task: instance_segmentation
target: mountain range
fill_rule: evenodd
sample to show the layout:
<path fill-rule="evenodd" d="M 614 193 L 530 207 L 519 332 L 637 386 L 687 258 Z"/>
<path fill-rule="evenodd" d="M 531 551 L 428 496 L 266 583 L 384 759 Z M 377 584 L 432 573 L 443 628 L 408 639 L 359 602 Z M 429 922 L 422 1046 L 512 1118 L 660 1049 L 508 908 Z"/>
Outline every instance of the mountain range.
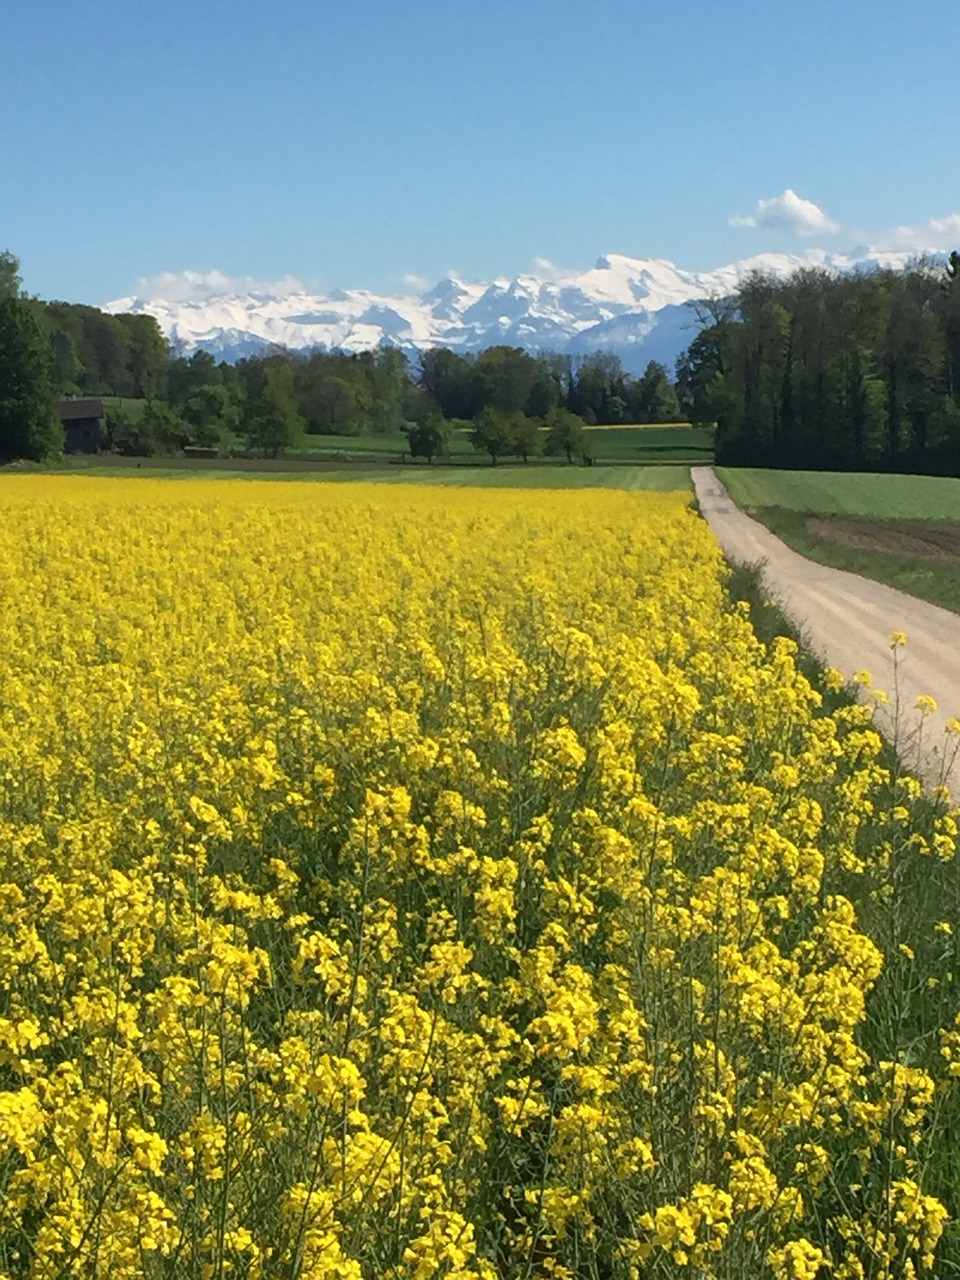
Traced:
<path fill-rule="evenodd" d="M 685 271 L 666 259 L 639 259 L 613 254 L 600 257 L 592 269 L 578 273 L 524 274 L 487 283 L 468 282 L 449 276 L 427 291 L 392 297 L 361 290 L 339 290 L 320 296 L 291 285 L 269 291 L 231 292 L 189 300 L 131 296 L 107 303 L 105 311 L 153 314 L 176 352 L 188 355 L 200 348 L 230 362 L 277 344 L 294 350 L 333 349 L 355 352 L 390 344 L 410 353 L 439 345 L 470 353 L 498 344 L 575 355 L 602 351 L 618 355 L 628 373 L 639 373 L 652 358 L 670 367 L 696 334 L 698 322 L 688 302 L 730 294 L 745 275 L 758 269 L 781 277 L 808 266 L 840 271 L 904 266 L 914 255 L 861 248 L 846 253 L 762 254 L 704 273 Z"/>

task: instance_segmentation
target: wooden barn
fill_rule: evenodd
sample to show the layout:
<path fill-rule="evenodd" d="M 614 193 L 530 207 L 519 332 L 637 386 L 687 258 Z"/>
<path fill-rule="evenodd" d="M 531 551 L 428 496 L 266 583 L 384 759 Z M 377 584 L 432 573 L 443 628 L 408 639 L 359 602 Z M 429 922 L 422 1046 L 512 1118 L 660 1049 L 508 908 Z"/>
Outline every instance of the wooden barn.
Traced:
<path fill-rule="evenodd" d="M 64 452 L 69 453 L 98 453 L 103 445 L 103 422 L 104 410 L 102 400 L 89 398 L 85 399 L 74 398 L 60 401 L 57 407 L 58 416 L 63 424 L 65 433 Z"/>

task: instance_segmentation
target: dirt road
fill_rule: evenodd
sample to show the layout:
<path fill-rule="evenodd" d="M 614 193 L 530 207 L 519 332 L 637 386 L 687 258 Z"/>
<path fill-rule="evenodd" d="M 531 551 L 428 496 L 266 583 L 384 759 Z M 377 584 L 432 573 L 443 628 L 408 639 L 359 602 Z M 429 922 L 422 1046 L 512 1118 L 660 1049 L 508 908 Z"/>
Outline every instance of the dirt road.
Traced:
<path fill-rule="evenodd" d="M 946 720 L 960 716 L 960 616 L 871 580 L 817 564 L 792 551 L 770 531 L 737 508 L 711 467 L 692 467 L 691 474 L 702 514 L 708 521 L 728 559 L 749 564 L 763 561 L 764 580 L 771 595 L 798 625 L 812 649 L 847 678 L 864 668 L 873 675 L 873 688 L 887 691 L 891 702 L 877 712 L 877 725 L 898 746 L 903 763 L 934 785 L 945 779 L 955 800 L 960 798 L 960 757 L 955 749 L 959 739 L 945 735 Z M 906 633 L 908 643 L 898 653 L 899 717 L 896 708 L 890 635 L 897 630 Z M 933 696 L 939 710 L 928 715 L 921 726 L 915 706 L 918 695 Z"/>

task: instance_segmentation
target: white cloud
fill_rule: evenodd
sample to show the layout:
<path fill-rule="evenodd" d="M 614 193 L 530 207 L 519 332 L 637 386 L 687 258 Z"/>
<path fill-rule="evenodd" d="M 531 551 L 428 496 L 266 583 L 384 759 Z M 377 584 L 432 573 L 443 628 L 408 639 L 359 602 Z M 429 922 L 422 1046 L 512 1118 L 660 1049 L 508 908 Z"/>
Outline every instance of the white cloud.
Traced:
<path fill-rule="evenodd" d="M 430 282 L 426 277 L 410 272 L 405 272 L 401 278 L 403 283 L 419 292 L 423 292 L 429 288 Z"/>
<path fill-rule="evenodd" d="M 304 290 L 304 281 L 292 276 L 273 281 L 248 277 L 232 277 L 215 269 L 209 272 L 185 271 L 177 273 L 165 272 L 153 277 L 139 279 L 136 289 L 136 296 L 150 300 L 162 300 L 170 302 L 201 302 L 225 295 L 253 293 L 282 298 Z"/>
<path fill-rule="evenodd" d="M 931 218 L 925 223 L 917 225 L 902 225 L 880 235 L 875 242 L 876 247 L 890 250 L 921 251 L 949 251 L 960 247 L 960 214 L 952 214 L 941 218 Z"/>
<path fill-rule="evenodd" d="M 840 225 L 832 220 L 815 202 L 800 197 L 792 188 L 787 188 L 780 196 L 758 200 L 755 210 L 751 215 L 734 215 L 730 220 L 733 226 L 782 230 L 797 236 L 809 236 L 834 233 L 840 229 Z"/>
<path fill-rule="evenodd" d="M 552 281 L 563 279 L 569 276 L 577 274 L 574 270 L 565 268 L 544 257 L 535 257 L 532 262 L 533 272 L 539 279 Z"/>

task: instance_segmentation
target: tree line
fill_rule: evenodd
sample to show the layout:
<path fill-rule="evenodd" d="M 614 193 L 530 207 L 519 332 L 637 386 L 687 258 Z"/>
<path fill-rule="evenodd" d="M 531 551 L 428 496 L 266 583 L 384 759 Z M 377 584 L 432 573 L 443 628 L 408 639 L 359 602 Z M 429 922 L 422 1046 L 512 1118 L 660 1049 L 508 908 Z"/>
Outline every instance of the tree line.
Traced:
<path fill-rule="evenodd" d="M 735 296 L 698 305 L 704 327 L 678 362 L 677 383 L 682 407 L 692 420 L 717 422 L 717 461 L 730 464 L 812 469 L 875 470 L 960 474 L 960 254 L 954 251 L 944 266 L 925 259 L 904 270 L 875 270 L 841 275 L 807 268 L 782 281 L 757 272 L 743 281 Z"/>
<path fill-rule="evenodd" d="M 111 409 L 106 418 L 106 445 L 114 451 L 135 454 L 172 453 L 191 445 L 219 448 L 235 443 L 274 457 L 313 435 L 405 434 L 410 453 L 430 459 L 445 452 L 452 431 L 459 426 L 494 463 L 507 455 L 526 459 L 539 450 L 571 460 L 587 454 L 586 425 L 685 420 L 717 423 L 717 458 L 724 463 L 782 467 L 922 471 L 960 474 L 960 254 L 952 252 L 945 267 L 923 260 L 908 269 L 839 274 L 807 268 L 784 280 L 754 272 L 731 297 L 695 303 L 702 328 L 677 363 L 675 378 L 653 361 L 639 378 L 628 375 L 615 355 L 600 353 L 575 359 L 499 345 L 471 355 L 438 348 L 422 352 L 415 367 L 398 348 L 357 353 L 272 349 L 232 365 L 200 350 L 187 357 L 173 353 L 152 316 L 109 315 L 91 306 L 27 298 L 21 290 L 17 258 L 0 253 L 0 457 L 43 457 L 58 452 L 64 438 L 52 406 L 60 396 L 123 396 L 139 410 Z"/>
<path fill-rule="evenodd" d="M 0 438 L 0 457 L 38 458 L 59 452 L 64 438 L 52 406 L 61 397 L 113 397 L 139 402 L 107 410 L 105 446 L 116 452 L 141 455 L 174 453 L 190 446 L 218 448 L 238 443 L 273 457 L 315 435 L 405 434 L 410 453 L 429 459 L 444 453 L 454 428 L 466 429 L 475 447 L 495 462 L 506 455 L 527 458 L 541 449 L 570 461 L 586 452 L 586 425 L 677 420 L 681 411 L 668 370 L 652 361 L 639 379 L 627 375 L 616 355 L 600 354 L 582 357 L 535 355 L 506 345 L 464 355 L 440 347 L 422 353 L 414 367 L 402 350 L 387 347 L 360 353 L 272 349 L 232 364 L 199 350 L 188 357 L 173 352 L 153 316 L 111 315 L 91 306 L 26 297 L 22 292 L 17 259 L 8 252 L 0 255 Z"/>

